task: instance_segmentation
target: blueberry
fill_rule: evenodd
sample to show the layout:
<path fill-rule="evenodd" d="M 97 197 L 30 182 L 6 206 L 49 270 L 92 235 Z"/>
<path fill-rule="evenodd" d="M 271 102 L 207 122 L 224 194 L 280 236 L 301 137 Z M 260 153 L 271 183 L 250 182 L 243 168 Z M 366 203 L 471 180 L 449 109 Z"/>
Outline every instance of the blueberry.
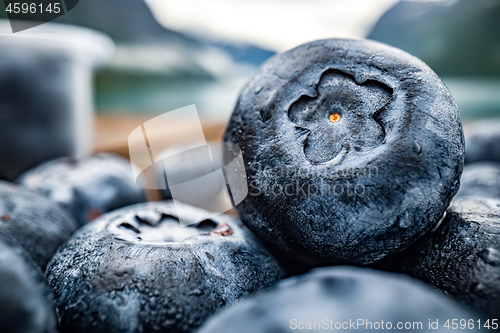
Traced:
<path fill-rule="evenodd" d="M 500 199 L 500 163 L 490 162 L 475 162 L 477 163 L 466 164 L 461 178 L 460 188 L 456 196 L 456 197 L 469 196 L 477 196 L 495 198 Z"/>
<path fill-rule="evenodd" d="M 500 200 L 496 199 L 475 197 L 461 197 L 453 200 L 445 218 L 436 230 L 404 251 L 385 260 L 380 264 L 383 268 L 412 275 L 444 291 L 465 305 L 482 313 L 491 319 L 500 317 Z"/>
<path fill-rule="evenodd" d="M 232 307 L 221 312 L 207 322 L 198 333 L 221 333 L 286 332 L 297 330 L 310 332 L 359 330 L 364 332 L 371 331 L 398 329 L 398 325 L 409 330 L 429 330 L 429 323 L 438 320 L 439 328 L 435 332 L 448 332 L 443 326 L 448 319 L 455 318 L 470 320 L 475 318 L 447 297 L 434 291 L 419 281 L 400 275 L 382 272 L 365 268 L 346 267 L 318 268 L 305 275 L 288 278 L 280 282 L 272 289 L 258 294 Z"/>
<path fill-rule="evenodd" d="M 281 271 L 276 262 L 245 227 L 234 217 L 223 215 L 184 227 L 179 224 L 173 202 L 157 202 L 131 206 L 107 214 L 81 229 L 58 251 L 47 268 L 48 281 L 55 294 L 62 332 L 150 332 L 154 331 L 175 332 L 192 332 L 209 316 L 220 308 L 273 283 L 281 276 Z M 185 205 L 177 208 L 197 219 L 206 215 L 206 211 Z"/>
<path fill-rule="evenodd" d="M 72 213 L 81 226 L 107 212 L 129 205 L 146 201 L 145 190 L 136 185 L 132 175 L 131 163 L 117 155 L 100 153 L 83 159 L 63 158 L 48 162 L 28 171 L 17 180 L 20 184 L 34 190 L 58 203 Z"/>
<path fill-rule="evenodd" d="M 77 228 L 77 224 L 71 215 L 46 198 L 29 190 L 7 182 L 0 181 L 0 235 L 8 236 L 14 239 L 21 244 L 36 263 L 43 269 L 61 244 L 66 241 Z"/>
<path fill-rule="evenodd" d="M 485 122 L 479 122 L 469 126 L 465 132 L 466 136 L 465 162 L 469 163 L 481 161 L 491 161 L 500 162 L 500 122 L 490 120 Z"/>
<path fill-rule="evenodd" d="M 56 333 L 56 317 L 53 297 L 42 273 L 26 254 L 23 249 L 10 239 L 0 235 L 0 331 L 3 333 Z"/>
<path fill-rule="evenodd" d="M 301 261 L 311 265 L 347 263 L 352 264 L 368 264 L 407 247 L 432 228 L 441 217 L 458 189 L 464 156 L 463 134 L 457 107 L 449 91 L 435 73 L 420 60 L 394 48 L 373 41 L 330 39 L 308 43 L 274 57 L 262 66 L 241 92 L 225 134 L 225 141 L 240 145 L 246 165 L 249 195 L 237 208 L 244 223 L 281 256 L 288 256 L 293 263 Z"/>

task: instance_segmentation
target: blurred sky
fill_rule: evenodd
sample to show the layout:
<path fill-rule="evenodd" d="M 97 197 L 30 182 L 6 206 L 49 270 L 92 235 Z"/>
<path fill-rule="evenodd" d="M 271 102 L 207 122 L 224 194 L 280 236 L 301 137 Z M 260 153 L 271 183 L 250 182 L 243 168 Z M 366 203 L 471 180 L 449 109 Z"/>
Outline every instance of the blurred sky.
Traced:
<path fill-rule="evenodd" d="M 306 42 L 323 38 L 342 37 L 359 38 L 366 37 L 381 15 L 397 2 L 397 0 L 209 0 L 146 0 L 158 21 L 168 28 L 196 35 L 232 42 L 242 42 L 277 51 L 283 51 Z"/>

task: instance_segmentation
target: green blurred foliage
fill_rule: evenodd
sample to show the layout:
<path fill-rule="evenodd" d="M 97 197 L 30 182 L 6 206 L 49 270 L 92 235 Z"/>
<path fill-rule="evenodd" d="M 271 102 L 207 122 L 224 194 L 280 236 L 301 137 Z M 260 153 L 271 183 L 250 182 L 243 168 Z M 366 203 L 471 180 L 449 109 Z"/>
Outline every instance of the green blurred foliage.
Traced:
<path fill-rule="evenodd" d="M 440 75 L 451 76 L 471 76 L 494 77 L 500 76 L 500 0 L 443 0 L 441 1 L 401 1 L 383 15 L 372 31 L 368 38 L 383 42 L 402 49 L 416 56 L 424 61 Z"/>

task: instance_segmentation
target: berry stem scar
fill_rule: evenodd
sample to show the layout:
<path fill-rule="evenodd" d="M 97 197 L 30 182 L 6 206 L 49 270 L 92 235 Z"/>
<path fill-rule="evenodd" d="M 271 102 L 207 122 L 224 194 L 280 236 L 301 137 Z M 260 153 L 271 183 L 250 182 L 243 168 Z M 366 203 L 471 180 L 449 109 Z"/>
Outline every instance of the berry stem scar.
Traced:
<path fill-rule="evenodd" d="M 330 122 L 335 123 L 336 123 L 341 120 L 341 115 L 338 113 L 332 113 L 329 117 Z"/>

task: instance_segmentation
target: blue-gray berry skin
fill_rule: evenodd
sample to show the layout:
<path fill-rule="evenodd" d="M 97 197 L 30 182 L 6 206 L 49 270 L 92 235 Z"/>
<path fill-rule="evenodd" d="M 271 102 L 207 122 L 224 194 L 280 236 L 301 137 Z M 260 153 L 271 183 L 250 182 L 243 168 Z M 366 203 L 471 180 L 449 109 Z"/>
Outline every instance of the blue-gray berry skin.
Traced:
<path fill-rule="evenodd" d="M 5 333 L 56 333 L 56 317 L 54 301 L 53 297 L 42 272 L 19 245 L 11 239 L 4 236 L 0 236 L 0 332 Z"/>
<path fill-rule="evenodd" d="M 448 332 L 444 325 L 449 318 L 472 320 L 477 318 L 447 297 L 433 290 L 421 282 L 406 276 L 369 269 L 343 266 L 316 269 L 304 275 L 285 279 L 269 290 L 261 292 L 256 295 L 222 311 L 211 319 L 200 329 L 199 333 L 264 333 L 306 331 L 311 332 L 336 331 L 346 332 L 351 330 L 364 332 L 379 331 L 388 331 L 397 329 L 398 323 L 409 323 L 423 326 L 411 326 L 407 331 L 425 331 Z M 432 322 L 439 321 L 439 329 L 433 330 L 429 329 L 429 320 Z M 480 330 L 471 329 L 472 333 Z"/>
<path fill-rule="evenodd" d="M 44 197 L 32 191 L 8 182 L 0 181 L 0 235 L 8 236 L 16 240 L 26 251 L 37 264 L 44 270 L 46 265 L 59 247 L 62 244 L 70 237 L 77 228 L 77 224 L 73 217 L 55 203 Z"/>
<path fill-rule="evenodd" d="M 471 125 L 466 129 L 465 134 L 466 147 L 465 152 L 465 163 L 471 163 L 485 161 L 500 162 L 500 122 L 488 120 L 489 121 L 481 121 Z"/>
<path fill-rule="evenodd" d="M 379 263 L 382 268 L 398 272 L 407 273 L 428 283 L 446 292 L 466 306 L 491 319 L 495 318 L 500 320 L 500 200 L 496 199 L 476 197 L 461 197 L 453 200 L 445 218 L 437 229 L 404 251 Z"/>
<path fill-rule="evenodd" d="M 494 198 L 500 199 L 500 162 L 476 162 L 474 163 L 466 164 L 464 167 L 463 173 L 461 177 L 461 181 L 460 188 L 455 198 L 467 196 L 476 196 Z"/>
<path fill-rule="evenodd" d="M 282 275 L 280 267 L 254 236 L 234 217 L 223 215 L 184 227 L 179 224 L 173 202 L 157 202 L 131 206 L 107 214 L 79 230 L 54 256 L 47 269 L 48 281 L 55 295 L 62 333 L 95 332 L 192 332 L 209 316 L 222 307 L 272 284 Z M 207 215 L 205 211 L 189 206 L 182 206 L 185 216 L 191 215 L 194 219 Z"/>
<path fill-rule="evenodd" d="M 435 73 L 420 60 L 400 50 L 369 40 L 328 39 L 307 43 L 272 58 L 261 67 L 241 92 L 224 136 L 224 140 L 240 145 L 245 162 L 248 179 L 249 195 L 237 208 L 244 223 L 276 251 L 311 265 L 346 263 L 367 264 L 404 249 L 433 227 L 443 214 L 458 189 L 464 156 L 464 139 L 457 107 L 449 91 Z"/>
<path fill-rule="evenodd" d="M 102 214 L 122 207 L 147 201 L 145 190 L 136 185 L 132 172 L 131 165 L 129 161 L 117 155 L 100 153 L 87 158 L 78 159 L 68 158 L 62 158 L 45 163 L 24 173 L 17 181 L 22 185 L 38 192 L 56 202 L 73 214 L 81 227 Z"/>

